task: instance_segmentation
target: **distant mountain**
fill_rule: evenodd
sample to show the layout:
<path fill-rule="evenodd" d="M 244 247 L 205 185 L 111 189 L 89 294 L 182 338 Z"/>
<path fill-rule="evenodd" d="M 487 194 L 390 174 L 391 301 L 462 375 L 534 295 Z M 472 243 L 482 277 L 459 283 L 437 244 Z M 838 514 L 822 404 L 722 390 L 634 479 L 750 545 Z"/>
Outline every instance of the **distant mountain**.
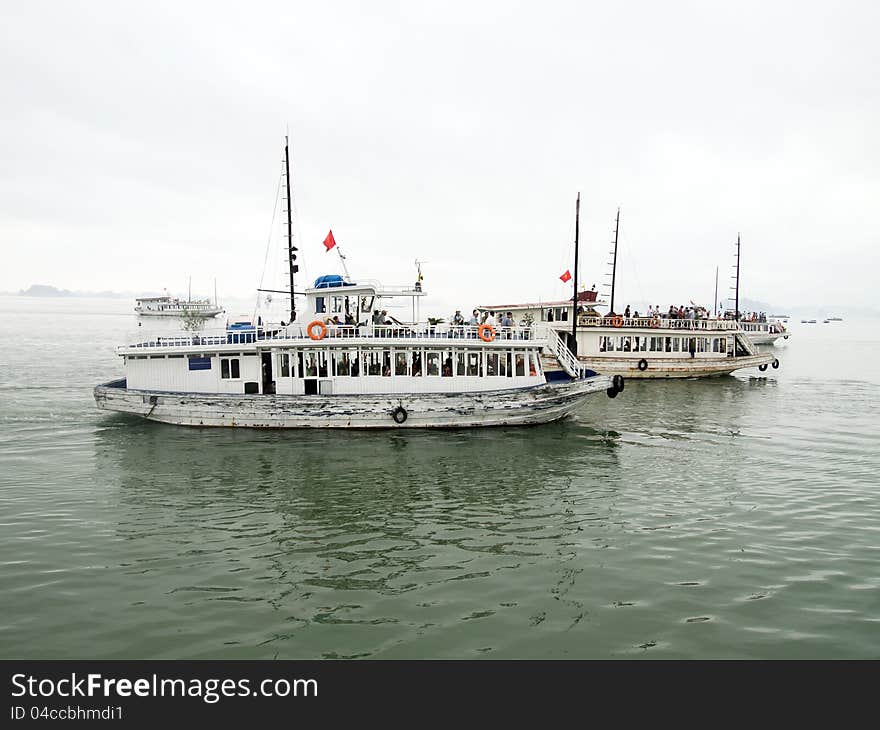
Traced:
<path fill-rule="evenodd" d="M 34 284 L 25 290 L 20 290 L 16 295 L 21 296 L 44 297 L 75 297 L 98 298 L 134 298 L 133 294 L 126 292 L 100 291 L 101 292 L 83 291 L 72 291 L 65 289 L 60 289 L 51 285 L 39 284 Z M 153 296 L 156 294 L 138 295 L 139 296 Z"/>

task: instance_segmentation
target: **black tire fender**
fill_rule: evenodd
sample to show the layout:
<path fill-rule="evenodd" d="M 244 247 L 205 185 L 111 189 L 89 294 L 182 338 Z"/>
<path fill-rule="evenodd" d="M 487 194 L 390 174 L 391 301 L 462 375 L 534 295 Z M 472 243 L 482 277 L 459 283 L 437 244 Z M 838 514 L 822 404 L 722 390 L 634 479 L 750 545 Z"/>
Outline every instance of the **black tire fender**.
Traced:
<path fill-rule="evenodd" d="M 780 364 L 778 359 L 774 359 L 772 363 L 772 367 L 775 369 L 778 369 Z"/>
<path fill-rule="evenodd" d="M 403 424 L 407 420 L 408 416 L 406 409 L 401 406 L 399 406 L 393 410 L 391 414 L 393 420 L 399 425 Z"/>
<path fill-rule="evenodd" d="M 625 387 L 625 382 L 623 376 L 619 374 L 615 374 L 612 379 L 612 387 L 616 389 L 619 392 L 623 392 Z"/>
<path fill-rule="evenodd" d="M 613 387 L 611 387 L 606 390 L 606 394 L 607 394 L 609 398 L 614 398 L 618 395 L 618 391 Z"/>
<path fill-rule="evenodd" d="M 642 358 L 638 362 L 637 366 L 640 371 L 645 371 L 648 367 L 648 363 L 646 359 Z"/>
<path fill-rule="evenodd" d="M 759 371 L 763 372 L 767 370 L 768 365 L 769 364 L 765 363 L 758 366 Z"/>

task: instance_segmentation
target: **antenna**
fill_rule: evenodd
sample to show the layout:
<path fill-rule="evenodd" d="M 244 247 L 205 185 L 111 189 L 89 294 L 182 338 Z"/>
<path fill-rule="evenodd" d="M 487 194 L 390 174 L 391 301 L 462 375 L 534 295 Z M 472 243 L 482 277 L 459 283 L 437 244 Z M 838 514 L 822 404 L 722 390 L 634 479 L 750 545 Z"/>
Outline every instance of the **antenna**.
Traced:
<path fill-rule="evenodd" d="M 421 290 L 421 283 L 423 280 L 421 265 L 424 264 L 429 263 L 428 261 L 420 260 L 416 259 L 414 263 L 417 269 L 417 279 L 415 287 L 416 290 Z"/>

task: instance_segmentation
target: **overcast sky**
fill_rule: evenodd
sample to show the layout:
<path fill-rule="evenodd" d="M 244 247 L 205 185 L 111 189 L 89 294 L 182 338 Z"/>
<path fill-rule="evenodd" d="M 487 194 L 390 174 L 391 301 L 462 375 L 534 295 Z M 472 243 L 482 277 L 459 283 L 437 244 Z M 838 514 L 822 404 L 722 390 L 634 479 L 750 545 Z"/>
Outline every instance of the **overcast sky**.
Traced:
<path fill-rule="evenodd" d="M 339 271 L 339 259 L 320 244 L 331 226 L 355 278 L 375 278 L 394 285 L 414 282 L 414 259 L 424 260 L 425 285 L 439 314 L 484 303 L 560 298 L 568 292 L 557 277 L 572 265 L 575 197 L 581 191 L 581 271 L 586 286 L 604 281 L 617 208 L 622 208 L 617 300 L 649 300 L 664 306 L 693 299 L 711 306 L 716 265 L 726 287 L 738 231 L 743 233 L 743 296 L 792 306 L 815 301 L 873 305 L 880 239 L 880 4 L 873 2 L 624 2 L 248 3 L 3 2 L 0 54 L 2 164 L 0 168 L 0 291 L 44 283 L 70 289 L 183 290 L 191 274 L 195 293 L 210 293 L 216 276 L 221 294 L 247 296 L 258 286 L 271 231 L 267 287 L 282 285 L 282 229 L 271 224 L 286 129 L 291 135 L 296 235 L 308 278 Z"/>

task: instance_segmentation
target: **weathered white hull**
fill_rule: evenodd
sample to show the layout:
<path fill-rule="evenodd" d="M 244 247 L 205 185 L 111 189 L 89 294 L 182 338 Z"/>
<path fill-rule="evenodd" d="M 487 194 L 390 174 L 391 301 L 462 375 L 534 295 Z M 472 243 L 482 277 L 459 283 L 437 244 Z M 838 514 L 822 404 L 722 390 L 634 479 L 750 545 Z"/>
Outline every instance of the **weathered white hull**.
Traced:
<path fill-rule="evenodd" d="M 783 338 L 788 339 L 788 335 L 783 333 L 776 333 L 772 334 L 766 333 L 746 333 L 747 337 L 753 344 L 760 345 L 773 345 L 778 339 Z"/>
<path fill-rule="evenodd" d="M 274 395 L 189 394 L 147 390 L 127 390 L 124 379 L 98 386 L 93 390 L 97 405 L 101 409 L 139 415 L 151 420 L 177 425 L 266 428 L 449 428 L 540 424 L 562 419 L 576 410 L 588 396 L 602 393 L 612 386 L 612 377 L 597 376 L 586 380 L 521 389 L 449 394 L 296 396 Z M 393 414 L 399 408 L 406 410 L 406 418 L 402 424 L 394 421 Z"/>
<path fill-rule="evenodd" d="M 725 356 L 714 358 L 644 358 L 648 365 L 645 370 L 640 370 L 638 364 L 642 358 L 629 356 L 623 357 L 610 356 L 600 357 L 579 357 L 579 361 L 591 370 L 606 375 L 622 374 L 626 379 L 635 378 L 656 379 L 705 377 L 729 374 L 740 369 L 772 364 L 776 358 L 770 353 L 761 353 L 756 355 L 742 356 L 734 358 Z"/>

